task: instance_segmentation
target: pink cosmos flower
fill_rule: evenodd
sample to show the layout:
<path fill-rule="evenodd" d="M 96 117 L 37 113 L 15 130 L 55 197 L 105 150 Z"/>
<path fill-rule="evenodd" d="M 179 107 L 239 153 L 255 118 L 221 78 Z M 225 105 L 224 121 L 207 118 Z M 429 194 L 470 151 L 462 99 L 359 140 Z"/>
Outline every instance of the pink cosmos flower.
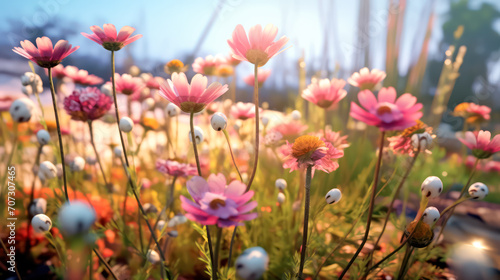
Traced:
<path fill-rule="evenodd" d="M 257 213 L 247 213 L 257 207 L 257 201 L 249 202 L 255 193 L 252 191 L 245 192 L 247 186 L 241 182 L 236 180 L 226 186 L 226 179 L 222 173 L 216 174 L 212 174 L 208 177 L 208 181 L 199 176 L 195 176 L 187 182 L 187 189 L 194 201 L 190 200 L 182 195 L 180 197 L 182 207 L 186 212 L 185 216 L 189 219 L 200 223 L 204 225 L 216 225 L 219 227 L 226 227 L 242 225 L 242 221 L 247 221 L 257 218 Z"/>
<path fill-rule="evenodd" d="M 370 90 L 364 90 L 358 93 L 358 98 L 360 103 L 366 110 L 366 111 L 355 103 L 351 101 L 351 109 L 350 116 L 369 125 L 377 126 L 381 131 L 402 130 L 411 126 L 416 125 L 416 121 L 421 118 L 423 114 L 420 111 L 422 107 L 421 103 L 416 104 L 417 98 L 408 93 L 405 93 L 396 100 L 396 90 L 392 87 L 379 89 L 378 101 Z"/>
<path fill-rule="evenodd" d="M 207 87 L 207 77 L 197 74 L 193 77 L 190 85 L 185 74 L 181 72 L 182 73 L 173 73 L 171 78 L 161 85 L 159 94 L 166 99 L 179 107 L 184 113 L 196 113 L 202 111 L 205 107 L 223 94 L 228 90 L 228 86 L 215 82 L 211 84 Z"/>
<path fill-rule="evenodd" d="M 95 85 L 103 83 L 103 79 L 94 75 L 90 74 L 86 70 L 78 69 L 77 67 L 73 66 L 70 65 L 65 67 L 64 71 L 65 76 L 71 79 L 75 84 L 79 84 L 84 86 L 91 85 Z"/>
<path fill-rule="evenodd" d="M 198 57 L 194 62 L 192 65 L 193 71 L 200 74 L 208 76 L 215 75 L 217 74 L 217 71 L 218 67 L 226 63 L 226 59 L 223 57 L 219 55 L 214 56 L 210 55 L 207 55 L 204 60 L 202 57 Z"/>
<path fill-rule="evenodd" d="M 112 24 L 104 24 L 103 29 L 100 27 L 95 25 L 90 27 L 92 34 L 88 34 L 83 32 L 81 34 L 87 38 L 92 40 L 97 43 L 101 45 L 106 49 L 110 51 L 118 51 L 118 50 L 142 37 L 142 35 L 137 35 L 130 37 L 135 30 L 136 29 L 129 26 L 123 26 L 120 31 L 117 35 L 116 27 Z"/>
<path fill-rule="evenodd" d="M 45 36 L 43 37 L 38 37 L 36 40 L 37 47 L 32 43 L 30 41 L 26 40 L 20 42 L 21 47 L 14 47 L 13 51 L 18 54 L 36 63 L 41 67 L 46 68 L 51 68 L 56 66 L 61 63 L 62 60 L 71 54 L 79 48 L 79 46 L 74 47 L 65 40 L 59 40 L 53 48 L 52 40 Z"/>
<path fill-rule="evenodd" d="M 120 76 L 120 74 L 116 73 L 115 74 L 115 80 L 116 90 L 126 95 L 140 94 L 140 93 L 145 86 L 145 85 L 141 78 L 136 77 L 132 77 L 132 76 L 128 74 L 124 74 Z"/>
<path fill-rule="evenodd" d="M 165 82 L 165 81 L 162 77 L 156 76 L 154 77 L 149 75 L 147 79 L 145 79 L 145 86 L 150 89 L 160 90 L 159 89 L 161 84 Z"/>
<path fill-rule="evenodd" d="M 491 140 L 491 132 L 487 131 L 479 130 L 481 131 L 476 131 L 472 132 L 468 131 L 465 134 L 465 138 L 458 137 L 458 141 L 459 140 L 470 149 L 472 150 L 472 153 L 476 158 L 481 159 L 489 158 L 491 156 L 495 153 L 500 151 L 500 135 L 495 135 Z"/>
<path fill-rule="evenodd" d="M 358 72 L 353 73 L 349 79 L 347 80 L 350 85 L 360 88 L 362 90 L 374 90 L 378 87 L 382 80 L 384 80 L 386 76 L 386 72 L 376 69 L 372 69 L 371 72 L 368 68 L 364 67 Z"/>
<path fill-rule="evenodd" d="M 290 40 L 284 36 L 277 41 L 273 41 L 276 37 L 278 30 L 274 25 L 268 24 L 263 31 L 260 24 L 251 27 L 249 31 L 248 37 L 242 25 L 238 24 L 232 34 L 232 38 L 227 41 L 231 49 L 232 55 L 235 59 L 242 61 L 247 61 L 253 64 L 257 64 L 259 67 L 265 65 L 269 59 L 278 54 L 281 48 Z"/>
<path fill-rule="evenodd" d="M 251 103 L 238 102 L 232 106 L 230 110 L 231 115 L 236 119 L 246 120 L 255 117 L 255 104 Z M 260 107 L 259 110 L 261 110 Z"/>
<path fill-rule="evenodd" d="M 299 121 L 293 120 L 287 120 L 269 129 L 271 130 L 275 130 L 279 132 L 286 140 L 292 140 L 294 139 L 308 129 L 308 125 L 303 124 Z"/>
<path fill-rule="evenodd" d="M 76 90 L 70 95 L 64 99 L 64 108 L 74 121 L 75 120 L 86 121 L 98 119 L 107 113 L 111 107 L 113 103 L 112 98 L 102 93 L 98 88 L 92 87 L 87 87 L 79 90 Z"/>
<path fill-rule="evenodd" d="M 156 169 L 161 172 L 163 173 L 171 176 L 184 177 L 195 175 L 197 174 L 197 170 L 196 166 L 189 164 L 182 163 L 172 160 L 165 160 L 159 159 L 156 163 Z"/>
<path fill-rule="evenodd" d="M 467 108 L 467 112 L 469 115 L 467 119 L 467 121 L 473 123 L 477 123 L 489 120 L 490 118 L 490 114 L 491 110 L 488 106 L 480 105 L 473 103 L 469 103 L 469 105 Z"/>
<path fill-rule="evenodd" d="M 62 79 L 66 77 L 66 73 L 65 68 L 62 64 L 58 64 L 58 65 L 52 68 L 52 73 L 53 77 L 58 79 Z M 46 69 L 45 68 L 46 72 L 45 70 L 46 75 L 48 75 L 48 70 Z"/>
<path fill-rule="evenodd" d="M 263 86 L 263 84 L 271 74 L 271 70 L 263 69 L 258 69 L 258 76 L 257 74 L 258 86 L 259 88 Z M 244 78 L 244 82 L 248 85 L 253 87 L 255 82 L 253 73 Z"/>
<path fill-rule="evenodd" d="M 301 96 L 306 100 L 311 102 L 322 108 L 327 109 L 333 109 L 341 99 L 343 99 L 347 95 L 347 91 L 343 89 L 346 83 L 344 80 L 340 79 L 322 79 L 318 81 L 317 79 L 313 79 L 310 85 L 303 92 Z"/>
<path fill-rule="evenodd" d="M 347 141 L 348 135 L 346 135 L 342 136 L 340 132 L 336 132 L 327 127 L 326 132 L 326 133 L 322 130 L 321 130 L 317 133 L 313 134 L 318 137 L 323 137 L 323 141 L 331 143 L 337 150 L 343 151 L 346 148 L 350 146 L 349 142 Z"/>

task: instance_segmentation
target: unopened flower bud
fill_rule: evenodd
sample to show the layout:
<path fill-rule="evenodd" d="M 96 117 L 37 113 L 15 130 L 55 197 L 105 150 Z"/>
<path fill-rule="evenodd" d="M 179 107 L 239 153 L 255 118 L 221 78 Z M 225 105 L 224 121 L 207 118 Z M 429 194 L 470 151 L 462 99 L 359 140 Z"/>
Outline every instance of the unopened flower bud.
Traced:
<path fill-rule="evenodd" d="M 216 131 L 221 131 L 227 128 L 227 118 L 223 113 L 217 112 L 218 113 L 214 113 L 211 118 L 211 124 L 212 128 Z"/>
<path fill-rule="evenodd" d="M 333 188 L 326 194 L 325 199 L 328 204 L 334 204 L 339 202 L 342 196 L 342 194 L 340 190 L 336 188 Z"/>
<path fill-rule="evenodd" d="M 269 118 L 265 116 L 264 115 L 261 119 L 263 125 L 266 126 L 267 126 L 269 122 Z"/>
<path fill-rule="evenodd" d="M 122 148 L 118 146 L 114 148 L 114 155 L 117 157 L 121 158 L 123 154 Z"/>
<path fill-rule="evenodd" d="M 235 263 L 236 267 L 236 272 L 238 276 L 242 279 L 249 280 L 255 280 L 260 278 L 268 268 L 269 261 L 269 257 L 267 253 L 263 248 L 259 247 L 247 248 L 237 259 Z"/>
<path fill-rule="evenodd" d="M 39 214 L 45 214 L 47 205 L 47 201 L 43 198 L 38 198 L 33 200 L 29 207 L 29 212 L 31 216 L 35 216 Z"/>
<path fill-rule="evenodd" d="M 159 262 L 160 262 L 161 259 L 159 255 L 156 251 L 150 250 L 148 250 L 147 254 L 147 258 L 150 263 L 155 264 Z"/>
<path fill-rule="evenodd" d="M 203 142 L 204 136 L 203 131 L 200 127 L 196 126 L 194 128 L 194 132 L 196 143 L 198 145 Z M 192 130 L 189 130 L 188 135 L 190 142 L 193 142 L 191 131 Z"/>
<path fill-rule="evenodd" d="M 426 208 L 423 214 L 423 216 L 422 221 L 430 226 L 431 226 L 440 218 L 440 214 L 438 209 L 435 207 L 429 207 L 427 208 Z"/>
<path fill-rule="evenodd" d="M 411 135 L 413 136 L 411 138 L 413 148 L 418 150 L 419 146 L 421 151 L 422 151 L 431 147 L 433 139 L 431 135 L 427 132 L 423 132 L 425 133 Z"/>
<path fill-rule="evenodd" d="M 52 225 L 52 222 L 50 218 L 44 214 L 37 214 L 32 218 L 31 223 L 32 226 L 34 231 L 38 233 L 42 233 L 47 232 L 51 229 Z"/>
<path fill-rule="evenodd" d="M 86 162 L 84 161 L 86 160 L 81 157 L 78 156 L 73 159 L 73 160 L 70 164 L 70 170 L 74 172 L 79 172 L 84 170 L 85 164 Z"/>
<path fill-rule="evenodd" d="M 157 228 L 158 226 L 159 231 L 162 231 L 166 224 L 167 223 L 163 220 L 159 220 L 161 221 L 158 221 Z"/>
<path fill-rule="evenodd" d="M 61 208 L 59 212 L 58 219 L 61 231 L 67 236 L 71 236 L 88 232 L 90 228 L 94 223 L 96 219 L 96 214 L 94 210 L 86 203 L 82 201 L 76 200 L 72 200 L 71 203 L 67 202 Z"/>
<path fill-rule="evenodd" d="M 293 120 L 300 120 L 302 116 L 301 117 L 301 112 L 297 110 L 293 110 L 295 111 L 292 111 L 291 116 Z"/>
<path fill-rule="evenodd" d="M 168 117 L 173 117 L 177 116 L 180 112 L 180 108 L 173 103 L 170 103 L 166 106 L 165 111 L 166 115 L 170 116 Z"/>
<path fill-rule="evenodd" d="M 108 96 L 112 96 L 112 84 L 110 83 L 106 83 L 102 85 L 100 89 L 102 93 L 103 93 Z"/>
<path fill-rule="evenodd" d="M 36 135 L 37 136 L 37 140 L 40 146 L 43 146 L 48 144 L 50 140 L 50 136 L 49 132 L 43 129 L 42 129 L 38 131 Z"/>
<path fill-rule="evenodd" d="M 424 197 L 430 197 L 434 198 L 439 196 L 443 189 L 443 184 L 439 177 L 433 176 L 428 176 L 423 182 L 421 186 L 421 190 L 423 198 Z"/>
<path fill-rule="evenodd" d="M 468 191 L 469 195 L 475 199 L 484 199 L 487 194 L 489 193 L 489 189 L 488 188 L 485 184 L 480 182 L 476 182 L 469 187 Z"/>
<path fill-rule="evenodd" d="M 57 170 L 56 166 L 49 161 L 45 161 L 41 163 L 40 162 L 38 173 L 38 175 L 42 181 L 44 180 L 51 179 L 55 178 L 57 175 Z"/>
<path fill-rule="evenodd" d="M 279 204 L 283 204 L 285 200 L 286 197 L 284 193 L 280 192 L 279 194 L 278 192 L 277 200 Z"/>
<path fill-rule="evenodd" d="M 12 102 L 12 103 L 10 107 L 9 112 L 13 120 L 16 122 L 22 123 L 23 122 L 27 122 L 31 119 L 34 106 L 33 102 L 30 99 L 26 98 L 20 98 Z"/>
<path fill-rule="evenodd" d="M 174 230 L 170 231 L 168 233 L 169 236 L 174 238 L 178 237 L 178 231 Z"/>
<path fill-rule="evenodd" d="M 128 117 L 123 117 L 120 119 L 119 126 L 120 130 L 126 133 L 128 133 L 133 130 L 134 124 L 134 123 L 132 119 Z"/>
<path fill-rule="evenodd" d="M 287 187 L 287 183 L 285 179 L 280 178 L 275 181 L 275 187 L 282 191 Z"/>

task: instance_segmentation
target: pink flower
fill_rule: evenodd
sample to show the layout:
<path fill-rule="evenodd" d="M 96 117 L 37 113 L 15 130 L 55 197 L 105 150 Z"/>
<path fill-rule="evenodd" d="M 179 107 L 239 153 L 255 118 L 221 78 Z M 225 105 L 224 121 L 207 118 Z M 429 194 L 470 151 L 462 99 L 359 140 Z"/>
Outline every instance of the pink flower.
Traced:
<path fill-rule="evenodd" d="M 232 55 L 235 59 L 242 61 L 247 61 L 253 64 L 257 64 L 259 67 L 265 65 L 269 59 L 278 54 L 281 48 L 290 40 L 285 36 L 281 37 L 278 41 L 274 42 L 278 31 L 277 27 L 273 26 L 272 24 L 268 24 L 263 31 L 260 24 L 251 27 L 249 31 L 248 37 L 242 25 L 238 24 L 232 34 L 232 38 L 227 41 L 231 49 Z"/>
<path fill-rule="evenodd" d="M 327 128 L 325 134 L 322 129 L 317 134 L 316 132 L 315 136 L 320 137 L 324 137 L 323 140 L 332 144 L 337 150 L 341 150 L 342 151 L 346 148 L 350 146 L 349 142 L 347 140 L 348 136 L 346 135 L 342 136 L 340 132 L 337 132 L 333 131 L 329 128 Z"/>
<path fill-rule="evenodd" d="M 173 73 L 171 79 L 167 80 L 167 82 L 161 85 L 159 94 L 166 99 L 179 107 L 184 113 L 196 113 L 202 111 L 205 107 L 223 94 L 228 90 L 228 86 L 215 82 L 211 84 L 207 87 L 207 78 L 197 73 L 192 79 L 190 85 L 185 74 L 183 73 Z"/>
<path fill-rule="evenodd" d="M 467 109 L 467 113 L 469 113 L 469 115 L 467 119 L 467 121 L 473 123 L 477 123 L 489 120 L 490 118 L 490 114 L 491 110 L 488 106 L 484 106 L 473 103 L 469 103 L 469 105 Z"/>
<path fill-rule="evenodd" d="M 217 74 L 217 71 L 218 67 L 226 63 L 226 62 L 225 58 L 219 55 L 214 56 L 210 55 L 205 57 L 205 59 L 204 60 L 201 56 L 197 58 L 192 65 L 193 71 L 200 74 L 208 76 L 215 75 Z"/>
<path fill-rule="evenodd" d="M 0 113 L 3 112 L 9 111 L 10 108 L 12 103 L 17 99 L 21 97 L 21 94 L 17 95 L 12 93 L 5 92 L 1 92 L 0 95 Z"/>
<path fill-rule="evenodd" d="M 123 26 L 120 31 L 117 35 L 116 27 L 112 24 L 104 24 L 103 29 L 95 25 L 90 27 L 92 34 L 88 34 L 83 32 L 81 34 L 87 38 L 92 40 L 97 43 L 101 45 L 106 49 L 110 51 L 118 51 L 118 50 L 142 37 L 142 35 L 137 35 L 130 37 L 135 30 L 136 29 L 129 26 Z"/>
<path fill-rule="evenodd" d="M 197 169 L 195 165 L 181 163 L 173 160 L 163 160 L 161 159 L 156 161 L 156 169 L 161 172 L 163 173 L 171 176 L 184 177 L 195 175 L 197 174 Z"/>
<path fill-rule="evenodd" d="M 36 40 L 37 47 L 32 43 L 30 41 L 26 40 L 20 42 L 21 47 L 14 47 L 13 51 L 18 54 L 36 63 L 41 67 L 46 68 L 51 68 L 56 66 L 61 63 L 61 61 L 79 48 L 79 46 L 74 47 L 65 40 L 59 40 L 53 48 L 52 42 L 49 38 L 44 36 L 45 37 L 38 37 Z"/>
<path fill-rule="evenodd" d="M 383 71 L 376 69 L 372 69 L 371 72 L 368 68 L 364 67 L 358 72 L 353 73 L 349 79 L 347 80 L 350 85 L 360 88 L 362 90 L 372 90 L 376 89 L 381 81 L 385 79 L 386 73 Z"/>
<path fill-rule="evenodd" d="M 458 141 L 459 140 L 470 149 L 471 149 L 474 156 L 479 159 L 483 159 L 487 158 L 491 156 L 495 153 L 500 151 L 500 135 L 494 136 L 492 140 L 490 131 L 486 131 L 480 130 L 482 131 L 477 131 L 473 132 L 467 131 L 465 134 L 465 138 L 458 137 Z"/>
<path fill-rule="evenodd" d="M 333 109 L 339 101 L 347 95 L 347 91 L 343 89 L 346 83 L 343 79 L 331 79 L 333 80 L 323 79 L 318 81 L 317 79 L 313 79 L 311 84 L 304 90 L 301 96 L 306 100 L 311 102 L 322 108 L 327 109 Z"/>
<path fill-rule="evenodd" d="M 255 105 L 252 103 L 248 103 L 238 102 L 232 106 L 230 110 L 231 115 L 235 118 L 238 119 L 245 120 L 256 117 L 255 116 Z M 260 107 L 259 110 L 261 110 Z"/>
<path fill-rule="evenodd" d="M 64 72 L 65 76 L 71 79 L 75 84 L 79 84 L 84 86 L 89 85 L 95 85 L 103 83 L 103 79 L 94 75 L 88 73 L 88 71 L 80 69 L 74 66 L 66 66 L 64 70 Z"/>
<path fill-rule="evenodd" d="M 63 79 L 65 76 L 66 78 L 66 71 L 65 67 L 61 64 L 58 64 L 58 65 L 52 68 L 52 73 L 53 77 L 59 79 Z M 48 75 L 48 71 L 49 70 L 45 69 L 46 75 Z"/>
<path fill-rule="evenodd" d="M 145 86 L 144 82 L 140 78 L 136 77 L 132 77 L 132 76 L 128 74 L 124 74 L 120 76 L 120 74 L 116 73 L 115 74 L 115 80 L 116 90 L 126 95 L 140 94 L 140 93 Z"/>
<path fill-rule="evenodd" d="M 285 121 L 269 129 L 271 130 L 275 130 L 279 132 L 285 139 L 292 140 L 296 138 L 296 136 L 300 135 L 301 134 L 308 129 L 307 125 L 303 124 L 299 121 L 292 120 L 286 121 Z"/>
<path fill-rule="evenodd" d="M 271 70 L 262 69 L 258 69 L 258 76 L 257 74 L 258 86 L 259 88 L 263 86 L 263 84 L 271 74 Z M 244 82 L 248 85 L 253 87 L 255 82 L 254 78 L 255 79 L 253 74 L 249 75 L 244 78 Z"/>
<path fill-rule="evenodd" d="M 86 121 L 98 119 L 107 113 L 111 107 L 113 103 L 112 98 L 102 93 L 98 88 L 92 87 L 87 87 L 79 90 L 76 90 L 70 95 L 64 99 L 64 108 L 69 115 L 75 120 Z"/>
<path fill-rule="evenodd" d="M 236 59 L 231 55 L 233 54 L 230 54 L 225 57 L 226 63 L 234 67 L 238 66 L 241 62 L 241 60 Z"/>
<path fill-rule="evenodd" d="M 152 89 L 159 90 L 161 84 L 165 82 L 165 80 L 161 77 L 157 76 L 153 77 L 154 76 L 148 76 L 148 78 L 144 79 L 146 84 L 145 85 L 147 88 Z"/>
<path fill-rule="evenodd" d="M 208 177 L 208 181 L 199 176 L 195 176 L 187 182 L 187 189 L 194 201 L 190 200 L 182 195 L 180 196 L 182 207 L 186 212 L 185 216 L 189 219 L 200 223 L 204 225 L 216 225 L 219 227 L 226 227 L 242 225 L 242 221 L 247 221 L 257 218 L 257 213 L 247 213 L 257 207 L 257 201 L 249 202 L 255 193 L 252 191 L 245 192 L 247 186 L 241 182 L 236 180 L 226 186 L 226 179 L 222 173 L 216 174 L 212 174 Z"/>
<path fill-rule="evenodd" d="M 364 90 L 358 93 L 358 98 L 360 103 L 366 110 L 364 110 L 354 102 L 351 102 L 351 109 L 350 116 L 369 125 L 377 126 L 381 131 L 402 130 L 411 126 L 416 125 L 416 121 L 421 118 L 423 114 L 420 111 L 422 107 L 421 103 L 416 104 L 417 98 L 408 93 L 405 93 L 396 100 L 396 90 L 392 87 L 387 88 L 383 88 L 378 92 L 378 101 L 370 90 Z"/>

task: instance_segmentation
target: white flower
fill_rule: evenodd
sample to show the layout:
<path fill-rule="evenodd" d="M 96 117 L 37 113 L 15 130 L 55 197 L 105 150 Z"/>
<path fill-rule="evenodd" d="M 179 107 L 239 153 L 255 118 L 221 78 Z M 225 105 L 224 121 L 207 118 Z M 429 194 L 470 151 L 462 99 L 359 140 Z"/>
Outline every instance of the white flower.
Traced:
<path fill-rule="evenodd" d="M 342 196 L 342 194 L 340 190 L 336 188 L 333 188 L 326 194 L 325 199 L 328 204 L 335 204 L 339 202 Z"/>
<path fill-rule="evenodd" d="M 31 221 L 31 224 L 35 232 L 39 233 L 43 233 L 48 231 L 50 230 L 52 226 L 52 222 L 50 218 L 44 214 L 38 214 L 34 216 Z"/>
<path fill-rule="evenodd" d="M 214 113 L 211 118 L 211 124 L 212 128 L 216 131 L 221 131 L 227 128 L 227 118 L 223 113 L 217 112 L 218 113 Z"/>
<path fill-rule="evenodd" d="M 23 122 L 27 122 L 31 119 L 34 106 L 33 102 L 30 99 L 26 98 L 19 98 L 12 103 L 10 107 L 9 112 L 13 120 L 16 122 L 22 123 Z"/>
<path fill-rule="evenodd" d="M 46 212 L 47 202 L 44 198 L 38 198 L 33 200 L 32 204 L 30 204 L 29 208 L 29 212 L 31 216 L 34 216 L 38 214 L 43 214 Z"/>
<path fill-rule="evenodd" d="M 56 166 L 49 161 L 45 161 L 41 163 L 40 162 L 38 173 L 39 178 L 43 181 L 44 180 L 55 178 L 58 174 L 58 170 L 57 170 Z"/>
<path fill-rule="evenodd" d="M 203 131 L 200 127 L 196 126 L 194 126 L 194 133 L 196 141 L 196 144 L 199 144 L 203 142 L 204 136 Z M 192 140 L 191 130 L 189 130 L 188 133 L 188 135 L 190 142 L 194 142 Z"/>
<path fill-rule="evenodd" d="M 43 129 L 42 129 L 38 131 L 36 135 L 37 136 L 37 140 L 40 146 L 43 146 L 49 143 L 50 139 L 50 135 L 48 131 Z"/>
<path fill-rule="evenodd" d="M 487 194 L 489 193 L 489 189 L 488 188 L 485 184 L 480 182 L 476 182 L 469 187 L 468 191 L 469 195 L 475 199 L 484 199 Z"/>
<path fill-rule="evenodd" d="M 119 126 L 120 130 L 126 133 L 131 132 L 134 126 L 134 123 L 132 119 L 128 117 L 123 117 L 120 119 Z"/>
<path fill-rule="evenodd" d="M 421 186 L 421 190 L 423 198 L 424 197 L 430 197 L 434 198 L 439 196 L 443 189 L 443 184 L 439 177 L 433 176 L 428 176 L 423 182 Z"/>
<path fill-rule="evenodd" d="M 275 187 L 279 189 L 279 190 L 283 190 L 287 187 L 287 183 L 285 179 L 280 178 L 275 181 Z"/>
<path fill-rule="evenodd" d="M 94 210 L 89 205 L 84 202 L 77 200 L 72 200 L 71 203 L 67 202 L 62 206 L 59 212 L 58 219 L 61 230 L 65 235 L 70 236 L 79 234 L 86 233 L 94 223 L 96 219 L 96 214 Z"/>
<path fill-rule="evenodd" d="M 422 221 L 427 224 L 431 226 L 440 218 L 440 214 L 438 209 L 435 207 L 429 207 L 427 208 L 426 208 L 423 214 L 423 216 Z"/>
<path fill-rule="evenodd" d="M 269 257 L 267 253 L 263 248 L 259 247 L 253 247 L 245 250 L 236 260 L 236 272 L 239 277 L 246 280 L 256 280 L 260 278 L 268 268 L 269 261 Z"/>

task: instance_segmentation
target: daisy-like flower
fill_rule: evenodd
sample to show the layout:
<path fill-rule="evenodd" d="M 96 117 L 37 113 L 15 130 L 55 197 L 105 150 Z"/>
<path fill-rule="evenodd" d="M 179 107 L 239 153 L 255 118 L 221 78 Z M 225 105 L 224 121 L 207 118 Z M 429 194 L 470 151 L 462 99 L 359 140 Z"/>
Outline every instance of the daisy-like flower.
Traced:
<path fill-rule="evenodd" d="M 255 104 L 251 103 L 238 102 L 232 106 L 230 110 L 231 115 L 236 119 L 246 120 L 255 117 Z"/>
<path fill-rule="evenodd" d="M 66 66 L 64 70 L 65 74 L 65 76 L 69 78 L 76 84 L 82 85 L 84 86 L 95 85 L 103 83 L 103 79 L 97 76 L 88 73 L 88 71 L 80 69 L 74 66 Z"/>
<path fill-rule="evenodd" d="M 495 135 L 491 140 L 491 132 L 481 130 L 473 132 L 467 131 L 465 134 L 465 138 L 458 138 L 462 143 L 472 150 L 472 154 L 479 159 L 483 159 L 491 157 L 495 153 L 500 151 L 500 135 Z"/>
<path fill-rule="evenodd" d="M 128 74 L 124 74 L 120 76 L 118 73 L 115 73 L 115 78 L 116 90 L 126 95 L 131 95 L 135 94 L 140 95 L 140 93 L 145 86 L 145 85 L 141 78 L 136 77 L 132 77 L 132 76 Z"/>
<path fill-rule="evenodd" d="M 164 68 L 164 72 L 168 74 L 178 73 L 182 72 L 186 72 L 188 68 L 188 66 L 183 64 L 183 62 L 177 59 L 174 59 L 165 64 Z"/>
<path fill-rule="evenodd" d="M 171 78 L 161 85 L 159 93 L 164 98 L 178 106 L 184 113 L 197 113 L 202 111 L 205 107 L 223 94 L 228 90 L 228 86 L 215 82 L 211 84 L 207 87 L 207 77 L 197 74 L 193 77 L 190 85 L 185 74 L 183 73 L 173 73 Z"/>
<path fill-rule="evenodd" d="M 52 73 L 53 77 L 58 79 L 62 79 L 66 77 L 66 66 L 65 68 L 62 64 L 58 64 L 58 65 L 52 68 Z M 48 71 L 46 68 L 45 71 L 46 75 L 48 75 Z M 72 67 L 74 67 L 73 65 Z"/>
<path fill-rule="evenodd" d="M 463 117 L 467 123 L 478 124 L 489 120 L 490 118 L 491 108 L 487 107 L 489 106 L 480 105 L 473 103 L 464 102 L 457 105 L 454 109 L 453 115 L 456 116 Z"/>
<path fill-rule="evenodd" d="M 267 80 L 271 73 L 271 70 L 263 69 L 258 69 L 258 73 L 257 77 L 258 83 L 259 88 L 263 86 L 263 83 Z M 250 86 L 254 86 L 255 78 L 253 74 L 250 74 L 244 78 L 244 82 L 248 85 Z"/>
<path fill-rule="evenodd" d="M 230 54 L 225 57 L 227 63 L 232 66 L 234 67 L 238 66 L 241 62 L 241 60 L 236 59 L 231 55 L 233 54 Z"/>
<path fill-rule="evenodd" d="M 340 132 L 332 131 L 331 128 L 327 127 L 326 129 L 326 133 L 322 130 L 315 134 L 314 135 L 318 137 L 324 137 L 323 141 L 328 142 L 330 142 L 337 150 L 341 150 L 342 151 L 350 146 L 349 142 L 347 141 L 348 135 L 346 135 L 342 136 Z"/>
<path fill-rule="evenodd" d="M 226 63 L 226 62 L 225 58 L 219 55 L 214 56 L 210 55 L 209 55 L 204 58 L 200 57 L 197 58 L 192 65 L 193 71 L 200 74 L 208 76 L 217 75 L 217 69 L 222 65 Z"/>
<path fill-rule="evenodd" d="M 79 48 L 79 46 L 74 47 L 65 40 L 59 40 L 53 48 L 52 40 L 45 36 L 43 37 L 38 37 L 36 40 L 37 47 L 32 43 L 30 41 L 26 40 L 20 42 L 21 47 L 14 47 L 13 51 L 18 54 L 34 62 L 41 67 L 46 68 L 52 68 L 60 64 L 62 60 L 71 54 Z"/>
<path fill-rule="evenodd" d="M 161 84 L 165 82 L 165 81 L 162 77 L 149 75 L 145 75 L 144 77 L 143 75 L 143 79 L 147 88 L 152 89 L 159 90 Z"/>
<path fill-rule="evenodd" d="M 291 172 L 305 166 L 311 165 L 314 169 L 321 170 L 328 173 L 334 171 L 339 167 L 338 163 L 335 159 L 341 158 L 344 154 L 342 150 L 337 150 L 330 142 L 326 142 L 318 137 L 310 135 L 305 135 L 297 138 L 293 144 L 287 143 L 283 151 L 284 157 L 285 155 L 283 166 L 285 168 L 290 168 L 290 172 Z"/>
<path fill-rule="evenodd" d="M 416 120 L 417 124 L 413 126 L 407 128 L 397 135 L 392 137 L 388 137 L 387 139 L 389 142 L 389 147 L 395 152 L 401 154 L 407 154 L 412 157 L 415 155 L 415 149 L 412 143 L 412 136 L 416 134 L 420 134 L 425 132 L 432 133 L 432 128 L 427 126 L 426 124 L 419 120 Z"/>
<path fill-rule="evenodd" d="M 216 75 L 221 77 L 225 78 L 229 77 L 234 74 L 234 67 L 231 65 L 226 63 L 218 66 L 216 71 Z"/>
<path fill-rule="evenodd" d="M 64 108 L 74 121 L 75 120 L 86 121 L 98 119 L 107 113 L 111 107 L 113 103 L 112 98 L 102 93 L 98 88 L 94 87 L 87 87 L 82 89 L 76 90 L 70 95 L 64 99 Z"/>
<path fill-rule="evenodd" d="M 311 84 L 304 90 L 301 96 L 306 100 L 311 102 L 322 108 L 327 109 L 333 109 L 341 99 L 342 99 L 347 95 L 347 91 L 343 89 L 346 83 L 343 79 L 322 79 L 318 81 L 317 79 L 313 79 Z"/>
<path fill-rule="evenodd" d="M 288 140 L 292 140 L 294 139 L 308 129 L 308 125 L 303 124 L 299 121 L 293 120 L 287 120 L 269 129 L 271 130 L 275 130 L 279 132 L 284 138 Z"/>
<path fill-rule="evenodd" d="M 422 117 L 423 113 L 419 111 L 423 108 L 421 103 L 416 103 L 417 98 L 408 93 L 405 93 L 396 100 L 396 90 L 392 87 L 379 89 L 378 101 L 370 90 L 364 90 L 358 93 L 358 98 L 360 103 L 366 110 L 363 109 L 355 103 L 351 101 L 351 109 L 350 116 L 369 125 L 378 127 L 381 131 L 402 130 L 414 125 L 416 125 L 416 121 Z"/>
<path fill-rule="evenodd" d="M 358 72 L 353 73 L 349 79 L 347 80 L 350 85 L 360 88 L 362 90 L 376 90 L 380 84 L 386 77 L 386 72 L 376 69 L 369 70 L 368 68 L 364 67 Z"/>
<path fill-rule="evenodd" d="M 81 34 L 87 38 L 103 46 L 106 50 L 113 51 L 117 51 L 121 49 L 125 46 L 133 42 L 142 37 L 142 35 L 137 35 L 130 37 L 135 30 L 136 29 L 129 26 L 123 26 L 117 35 L 116 27 L 112 24 L 104 24 L 103 29 L 100 27 L 95 25 L 90 27 L 92 34 L 88 34 L 83 32 Z"/>
<path fill-rule="evenodd" d="M 238 24 L 232 34 L 232 38 L 227 41 L 231 49 L 233 58 L 243 61 L 247 61 L 260 67 L 266 64 L 269 60 L 271 58 L 279 53 L 283 46 L 285 46 L 289 39 L 284 36 L 279 39 L 280 40 L 274 41 L 278 32 L 278 28 L 271 24 L 268 24 L 263 30 L 260 24 L 251 27 L 249 31 L 248 37 L 242 25 Z"/>
<path fill-rule="evenodd" d="M 204 225 L 216 225 L 219 227 L 227 227 L 241 225 L 243 221 L 251 220 L 257 218 L 257 213 L 247 213 L 257 207 L 257 201 L 249 202 L 255 193 L 252 191 L 245 192 L 247 186 L 238 180 L 233 181 L 228 185 L 226 185 L 226 179 L 223 174 L 216 174 L 212 174 L 208 177 L 208 181 L 199 176 L 195 176 L 187 182 L 187 189 L 194 201 L 190 200 L 182 195 L 180 196 L 182 207 L 186 212 L 185 216 L 189 219 L 200 223 Z"/>
<path fill-rule="evenodd" d="M 167 175 L 181 177 L 185 177 L 195 175 L 197 174 L 197 170 L 196 166 L 189 164 L 182 163 L 172 160 L 165 160 L 159 159 L 156 163 L 156 169 L 161 172 Z"/>

